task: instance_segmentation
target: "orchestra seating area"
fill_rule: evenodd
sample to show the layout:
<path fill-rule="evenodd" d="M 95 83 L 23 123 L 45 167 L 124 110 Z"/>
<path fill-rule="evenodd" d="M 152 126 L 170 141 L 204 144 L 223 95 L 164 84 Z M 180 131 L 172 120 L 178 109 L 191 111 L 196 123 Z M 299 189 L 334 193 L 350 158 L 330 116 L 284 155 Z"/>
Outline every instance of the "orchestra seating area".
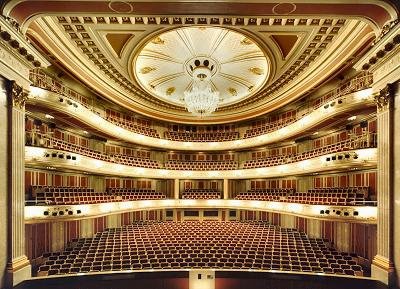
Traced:
<path fill-rule="evenodd" d="M 237 169 L 238 165 L 236 161 L 231 160 L 221 161 L 192 161 L 174 160 L 170 160 L 166 162 L 165 163 L 165 167 L 166 169 L 177 170 L 198 170 L 202 171 L 213 170 L 232 170 Z"/>
<path fill-rule="evenodd" d="M 235 131 L 227 131 L 205 132 L 184 132 L 170 131 L 166 131 L 165 134 L 165 138 L 171 140 L 177 141 L 200 142 L 214 142 L 229 141 L 239 139 L 239 132 Z"/>
<path fill-rule="evenodd" d="M 153 269 L 184 269 L 197 268 L 250 269 L 292 271 L 363 276 L 363 268 L 357 264 L 357 256 L 346 253 L 341 253 L 330 247 L 324 240 L 310 238 L 305 234 L 294 229 L 278 227 L 264 222 L 208 221 L 160 222 L 138 222 L 118 228 L 111 228 L 96 234 L 94 238 L 85 238 L 73 240 L 64 251 L 44 254 L 41 259 L 41 265 L 37 272 L 37 276 L 130 270 Z"/>
<path fill-rule="evenodd" d="M 140 134 L 156 138 L 160 138 L 158 132 L 154 129 L 148 126 L 142 126 L 125 119 L 108 115 L 106 119 L 114 124 L 131 131 Z"/>
<path fill-rule="evenodd" d="M 294 192 L 294 189 L 272 188 L 274 189 L 254 189 L 243 192 L 238 193 L 235 197 L 235 199 L 242 200 L 250 200 L 271 201 L 285 201 L 288 195 Z"/>
<path fill-rule="evenodd" d="M 335 205 L 345 206 L 349 205 L 351 206 L 358 205 L 364 205 L 368 202 L 369 194 L 369 187 L 346 187 L 340 188 L 320 188 L 308 190 L 307 192 L 295 192 L 287 196 L 287 202 L 292 202 L 297 203 L 308 204 Z"/>
<path fill-rule="evenodd" d="M 29 203 L 33 202 L 39 205 L 45 204 L 48 205 L 69 205 L 88 204 L 112 202 L 142 200 L 157 199 L 163 199 L 167 197 L 163 193 L 148 189 L 108 189 L 107 192 L 95 192 L 94 188 L 80 187 L 65 187 L 43 186 L 31 186 L 31 191 Z"/>
<path fill-rule="evenodd" d="M 216 189 L 185 189 L 181 196 L 182 199 L 221 199 L 221 191 L 220 191 Z"/>
<path fill-rule="evenodd" d="M 243 169 L 257 168 L 262 167 L 266 167 L 296 162 L 332 153 L 344 152 L 349 150 L 373 147 L 376 147 L 376 134 L 368 134 L 349 139 L 314 149 L 300 153 L 291 155 L 283 155 L 273 156 L 262 158 L 258 158 L 245 161 L 243 165 Z M 357 156 L 346 153 L 338 156 L 338 159 L 351 159 Z"/>

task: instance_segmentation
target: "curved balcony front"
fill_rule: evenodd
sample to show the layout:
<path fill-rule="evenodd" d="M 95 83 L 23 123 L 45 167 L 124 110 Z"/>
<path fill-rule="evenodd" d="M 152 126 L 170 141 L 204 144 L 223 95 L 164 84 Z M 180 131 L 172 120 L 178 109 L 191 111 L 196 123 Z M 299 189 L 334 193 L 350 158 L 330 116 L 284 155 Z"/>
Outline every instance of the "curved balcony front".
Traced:
<path fill-rule="evenodd" d="M 58 115 L 76 119 L 82 126 L 90 127 L 94 131 L 107 136 L 135 144 L 169 150 L 198 151 L 200 147 L 202 151 L 215 151 L 245 149 L 274 143 L 297 137 L 306 133 L 311 132 L 334 122 L 338 122 L 343 120 L 343 115 L 348 115 L 374 108 L 373 96 L 370 89 L 363 90 L 345 95 L 332 100 L 307 114 L 298 120 L 286 126 L 271 132 L 255 137 L 230 141 L 212 142 L 205 142 L 200 144 L 197 142 L 185 142 L 156 138 L 133 132 L 115 124 L 107 120 L 92 110 L 74 100 L 68 99 L 65 96 L 36 87 L 32 87 L 28 105 L 33 105 L 46 111 L 56 111 Z"/>

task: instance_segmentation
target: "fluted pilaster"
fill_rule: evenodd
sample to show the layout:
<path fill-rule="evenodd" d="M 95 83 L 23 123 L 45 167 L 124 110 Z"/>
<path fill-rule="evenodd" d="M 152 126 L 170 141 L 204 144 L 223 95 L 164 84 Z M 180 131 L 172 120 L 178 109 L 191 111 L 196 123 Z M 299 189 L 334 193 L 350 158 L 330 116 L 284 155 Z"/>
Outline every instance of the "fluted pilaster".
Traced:
<path fill-rule="evenodd" d="M 25 143 L 24 139 L 25 135 L 25 102 L 27 99 L 28 93 L 14 81 L 10 81 L 8 89 L 8 112 L 9 116 L 8 129 L 9 133 L 8 150 L 8 163 L 9 171 L 8 179 L 9 183 L 8 190 L 9 209 L 8 220 L 9 225 L 8 244 L 8 285 L 11 286 L 16 284 L 30 276 L 30 265 L 25 253 L 25 231 L 24 214 L 25 196 L 24 161 Z"/>
<path fill-rule="evenodd" d="M 372 276 L 382 281 L 387 284 L 392 284 L 394 272 L 393 263 L 393 219 L 392 215 L 393 189 L 393 177 L 392 173 L 393 167 L 393 127 L 394 123 L 393 114 L 393 86 L 389 84 L 374 98 L 377 104 L 378 148 L 377 181 L 378 224 L 377 222 L 377 254 L 374 258 L 372 268 Z"/>

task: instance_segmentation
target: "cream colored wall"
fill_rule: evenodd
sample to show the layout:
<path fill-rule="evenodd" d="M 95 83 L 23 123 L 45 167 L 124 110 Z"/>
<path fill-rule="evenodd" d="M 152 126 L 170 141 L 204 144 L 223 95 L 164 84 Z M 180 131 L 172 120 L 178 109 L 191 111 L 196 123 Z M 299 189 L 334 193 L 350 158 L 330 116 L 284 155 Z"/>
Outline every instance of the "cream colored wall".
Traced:
<path fill-rule="evenodd" d="M 7 201 L 8 203 L 7 192 L 8 187 L 7 184 L 8 175 L 7 166 L 7 125 L 8 121 L 7 119 L 8 115 L 7 110 L 7 98 L 5 86 L 5 79 L 0 76 L 0 181 L 0 219 L 2 220 L 0 228 L 0 288 L 3 288 L 5 280 L 5 274 L 7 262 L 7 247 L 8 243 L 7 236 L 7 216 L 8 212 Z"/>

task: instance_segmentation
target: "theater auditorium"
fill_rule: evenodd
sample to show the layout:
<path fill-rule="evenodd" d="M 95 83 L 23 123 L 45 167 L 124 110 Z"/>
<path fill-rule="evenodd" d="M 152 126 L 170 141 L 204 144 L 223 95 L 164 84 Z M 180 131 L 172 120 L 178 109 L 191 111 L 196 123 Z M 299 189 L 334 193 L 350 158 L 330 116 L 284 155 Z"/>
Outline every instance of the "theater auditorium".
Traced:
<path fill-rule="evenodd" d="M 2 0 L 0 21 L 0 288 L 97 289 L 153 288 L 158 289 L 229 289 L 398 288 L 400 280 L 400 44 L 399 2 L 395 0 L 293 0 L 289 2 L 260 0 L 224 0 L 204 1 L 180 0 L 123 0 Z"/>

